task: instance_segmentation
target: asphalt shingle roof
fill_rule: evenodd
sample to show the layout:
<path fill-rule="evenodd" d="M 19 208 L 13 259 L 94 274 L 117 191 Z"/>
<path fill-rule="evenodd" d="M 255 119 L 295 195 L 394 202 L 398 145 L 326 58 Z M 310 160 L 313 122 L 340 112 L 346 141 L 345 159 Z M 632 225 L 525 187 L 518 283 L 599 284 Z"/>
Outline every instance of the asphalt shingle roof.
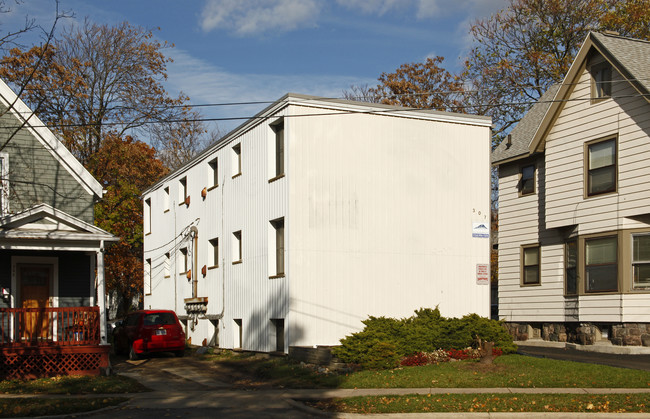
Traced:
<path fill-rule="evenodd" d="M 616 35 L 592 32 L 585 42 L 591 40 L 613 64 L 621 72 L 644 94 L 650 93 L 650 42 Z M 550 87 L 538 101 L 523 117 L 511 132 L 511 146 L 507 145 L 506 139 L 492 151 L 492 163 L 497 164 L 514 158 L 527 156 L 530 151 L 529 147 L 553 101 L 561 85 L 557 84 Z M 572 66 L 576 65 L 575 61 Z"/>

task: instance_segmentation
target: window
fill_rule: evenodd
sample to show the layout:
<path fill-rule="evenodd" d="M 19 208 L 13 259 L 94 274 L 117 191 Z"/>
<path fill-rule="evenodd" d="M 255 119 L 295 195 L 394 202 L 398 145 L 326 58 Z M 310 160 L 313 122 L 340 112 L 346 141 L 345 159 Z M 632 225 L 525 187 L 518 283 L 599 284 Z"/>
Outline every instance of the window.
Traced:
<path fill-rule="evenodd" d="M 617 236 L 589 239 L 585 240 L 585 262 L 586 292 L 618 291 L 617 264 Z"/>
<path fill-rule="evenodd" d="M 520 168 L 520 180 L 519 185 L 520 191 L 520 195 L 527 195 L 535 193 L 535 165 L 534 164 L 530 165 L 524 166 Z"/>
<path fill-rule="evenodd" d="M 0 216 L 3 216 L 9 213 L 9 193 L 10 189 L 9 178 L 9 159 L 7 153 L 0 153 Z"/>
<path fill-rule="evenodd" d="M 540 247 L 537 245 L 533 246 L 528 246 L 522 247 L 522 271 L 523 285 L 536 285 L 540 284 Z"/>
<path fill-rule="evenodd" d="M 213 239 L 209 240 L 209 242 L 212 248 L 211 257 L 211 267 L 218 267 L 219 265 L 219 241 L 218 237 Z"/>
<path fill-rule="evenodd" d="M 274 139 L 272 147 L 273 153 L 272 165 L 273 164 L 272 180 L 284 176 L 284 121 L 280 120 L 279 122 L 274 123 L 271 127 L 274 133 Z"/>
<path fill-rule="evenodd" d="M 233 178 L 242 174 L 241 150 L 241 144 L 238 144 L 232 147 L 232 169 L 233 171 L 232 176 Z"/>
<path fill-rule="evenodd" d="M 592 81 L 592 97 L 596 99 L 611 97 L 612 89 L 612 67 L 607 61 L 602 63 L 598 64 L 591 67 Z"/>
<path fill-rule="evenodd" d="M 650 288 L 650 235 L 646 234 L 632 235 L 632 253 L 633 281 L 633 289 L 646 289 Z"/>
<path fill-rule="evenodd" d="M 243 330 L 242 319 L 233 319 L 234 323 L 234 337 L 233 348 L 237 349 L 241 349 L 243 344 Z"/>
<path fill-rule="evenodd" d="M 188 196 L 187 191 L 187 179 L 188 178 L 184 177 L 179 180 L 179 192 L 178 196 L 179 204 L 180 205 L 186 204 Z"/>
<path fill-rule="evenodd" d="M 609 192 L 616 191 L 616 170 L 616 139 L 609 139 L 611 140 L 601 141 L 587 145 L 587 179 L 587 196 L 591 196 Z"/>
<path fill-rule="evenodd" d="M 152 272 L 152 268 L 151 259 L 146 259 L 145 267 L 144 280 L 144 291 L 145 295 L 150 295 L 151 293 Z"/>
<path fill-rule="evenodd" d="M 144 202 L 144 230 L 145 234 L 150 234 L 151 232 L 151 198 L 147 198 Z"/>
<path fill-rule="evenodd" d="M 183 274 L 187 272 L 188 268 L 188 249 L 186 248 L 181 248 L 179 254 L 178 261 L 179 273 Z"/>
<path fill-rule="evenodd" d="M 273 273 L 272 277 L 283 277 L 285 272 L 284 270 L 285 266 L 284 259 L 285 250 L 284 243 L 284 217 L 270 222 L 271 225 L 269 238 L 269 272 Z"/>
<path fill-rule="evenodd" d="M 233 232 L 232 243 L 232 262 L 233 264 L 242 262 L 242 235 L 241 231 Z"/>
<path fill-rule="evenodd" d="M 170 270 L 171 272 L 170 265 L 170 253 L 166 253 L 165 255 L 164 266 L 164 277 L 166 278 L 170 277 Z"/>
<path fill-rule="evenodd" d="M 169 187 L 165 187 L 163 193 L 163 198 L 164 212 L 165 212 L 169 211 L 170 207 L 170 191 Z"/>
<path fill-rule="evenodd" d="M 208 181 L 209 181 L 210 188 L 213 188 L 218 186 L 218 164 L 217 157 L 209 162 L 209 166 L 210 170 L 209 177 Z"/>
<path fill-rule="evenodd" d="M 577 248 L 578 248 L 576 240 L 570 240 L 565 243 L 565 295 L 577 295 Z"/>

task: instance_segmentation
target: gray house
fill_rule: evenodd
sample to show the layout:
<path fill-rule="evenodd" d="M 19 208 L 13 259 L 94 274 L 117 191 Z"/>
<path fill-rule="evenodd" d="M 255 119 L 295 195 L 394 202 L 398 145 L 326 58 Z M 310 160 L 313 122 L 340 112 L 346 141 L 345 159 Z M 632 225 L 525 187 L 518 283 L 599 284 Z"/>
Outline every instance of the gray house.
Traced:
<path fill-rule="evenodd" d="M 521 340 L 534 338 L 584 344 L 650 345 L 650 163 L 650 43 L 613 34 L 589 33 L 563 82 L 549 90 L 518 124 L 509 137 L 493 152 L 492 160 L 499 172 L 499 317 L 507 323 L 515 337 Z"/>
<path fill-rule="evenodd" d="M 0 81 L 0 286 L 2 295 L 0 299 L 0 349 L 3 355 L 0 362 L 0 377 L 27 377 L 66 373 L 97 373 L 101 367 L 107 367 L 107 352 L 104 287 L 103 250 L 106 243 L 117 238 L 93 225 L 93 206 L 102 197 L 102 187 L 83 167 L 53 134 L 14 93 L 4 82 Z"/>

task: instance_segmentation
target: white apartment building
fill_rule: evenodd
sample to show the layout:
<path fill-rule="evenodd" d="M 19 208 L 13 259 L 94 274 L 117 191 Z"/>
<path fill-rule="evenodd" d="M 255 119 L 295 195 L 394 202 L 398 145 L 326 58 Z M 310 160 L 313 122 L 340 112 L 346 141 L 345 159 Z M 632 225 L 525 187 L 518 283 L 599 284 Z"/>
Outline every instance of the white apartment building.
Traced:
<path fill-rule="evenodd" d="M 174 309 L 186 322 L 191 343 L 258 351 L 288 351 L 290 346 L 336 345 L 346 335 L 363 329 L 362 321 L 370 316 L 409 317 L 417 308 L 438 306 L 443 316 L 462 316 L 470 312 L 489 317 L 490 130 L 491 119 L 483 117 L 288 94 L 209 147 L 206 151 L 144 192 L 145 254 L 144 307 Z"/>

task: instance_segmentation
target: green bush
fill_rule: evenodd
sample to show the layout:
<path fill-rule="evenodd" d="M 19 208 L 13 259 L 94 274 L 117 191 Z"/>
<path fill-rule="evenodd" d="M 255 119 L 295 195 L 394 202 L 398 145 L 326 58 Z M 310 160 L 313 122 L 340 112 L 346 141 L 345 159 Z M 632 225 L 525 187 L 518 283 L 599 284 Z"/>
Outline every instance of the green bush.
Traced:
<path fill-rule="evenodd" d="M 397 319 L 382 317 L 370 317 L 362 322 L 366 325 L 363 330 L 341 339 L 341 346 L 332 349 L 333 354 L 343 361 L 358 364 L 367 369 L 390 368 L 397 365 L 400 358 L 418 352 L 433 352 L 439 349 L 460 349 L 478 346 L 479 341 L 491 341 L 506 354 L 516 352 L 516 346 L 500 322 L 481 317 L 475 314 L 467 315 L 461 318 L 446 318 L 441 316 L 438 308 L 433 309 L 428 308 L 415 311 L 415 315 L 405 319 Z M 379 359 L 385 358 L 384 363 Z"/>

